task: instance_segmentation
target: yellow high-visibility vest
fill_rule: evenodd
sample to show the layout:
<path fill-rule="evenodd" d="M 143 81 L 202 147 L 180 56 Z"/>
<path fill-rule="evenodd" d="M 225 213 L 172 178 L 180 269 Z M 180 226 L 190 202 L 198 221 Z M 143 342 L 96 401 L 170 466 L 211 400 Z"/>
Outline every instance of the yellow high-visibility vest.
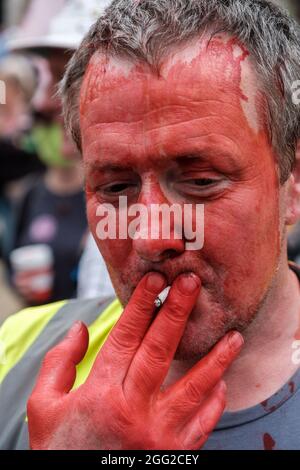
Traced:
<path fill-rule="evenodd" d="M 40 307 L 28 308 L 15 315 L 9 317 L 0 329 L 0 449 L 28 449 L 28 432 L 26 418 L 26 405 L 35 383 L 41 363 L 46 353 L 62 340 L 74 323 L 79 320 L 83 321 L 88 327 L 89 333 L 89 345 L 88 350 L 83 360 L 77 367 L 76 379 L 73 389 L 78 388 L 87 378 L 97 355 L 113 327 L 118 320 L 123 310 L 119 301 L 110 299 L 100 303 L 97 299 L 82 301 L 73 300 L 65 302 L 60 302 Z"/>

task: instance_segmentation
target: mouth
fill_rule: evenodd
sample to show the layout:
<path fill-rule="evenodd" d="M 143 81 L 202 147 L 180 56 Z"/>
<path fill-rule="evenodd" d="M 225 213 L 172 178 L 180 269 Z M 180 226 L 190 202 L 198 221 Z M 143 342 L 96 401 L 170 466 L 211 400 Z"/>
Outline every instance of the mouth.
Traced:
<path fill-rule="evenodd" d="M 214 271 L 208 263 L 198 258 L 193 258 L 179 257 L 175 260 L 173 259 L 169 259 L 159 263 L 147 263 L 140 259 L 138 263 L 130 263 L 125 272 L 121 274 L 120 282 L 124 287 L 126 286 L 127 293 L 126 297 L 129 300 L 137 286 L 145 275 L 151 272 L 157 272 L 164 276 L 167 286 L 172 286 L 176 278 L 180 275 L 193 273 L 200 278 L 202 288 L 208 287 L 216 283 L 216 276 Z"/>
<path fill-rule="evenodd" d="M 144 272 L 139 274 L 137 278 L 132 282 L 130 290 L 130 297 L 131 297 L 137 286 L 143 277 L 147 274 L 151 272 L 156 272 L 162 274 L 165 278 L 167 283 L 167 287 L 159 294 L 155 301 L 155 306 L 160 307 L 164 303 L 176 278 L 182 274 L 188 274 L 193 273 L 198 276 L 199 276 L 195 270 L 190 269 L 186 267 L 181 269 L 175 269 L 170 272 L 169 270 L 155 269 L 149 269 Z M 201 280 L 202 286 L 205 283 Z"/>

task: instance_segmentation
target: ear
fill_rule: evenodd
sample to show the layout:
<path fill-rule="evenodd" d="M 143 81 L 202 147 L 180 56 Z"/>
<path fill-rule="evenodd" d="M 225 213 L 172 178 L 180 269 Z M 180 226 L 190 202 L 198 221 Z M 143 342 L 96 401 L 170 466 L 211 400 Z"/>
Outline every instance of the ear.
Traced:
<path fill-rule="evenodd" d="M 288 195 L 286 209 L 286 225 L 294 225 L 299 221 L 300 217 L 300 141 L 298 141 L 296 153 L 296 161 L 294 169 L 288 180 Z"/>

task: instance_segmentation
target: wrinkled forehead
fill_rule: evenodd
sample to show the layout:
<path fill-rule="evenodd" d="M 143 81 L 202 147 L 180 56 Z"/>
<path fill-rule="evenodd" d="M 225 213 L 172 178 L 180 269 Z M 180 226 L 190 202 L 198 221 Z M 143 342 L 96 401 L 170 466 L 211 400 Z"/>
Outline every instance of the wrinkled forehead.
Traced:
<path fill-rule="evenodd" d="M 207 34 L 184 43 L 170 47 L 159 64 L 158 71 L 153 69 L 148 63 L 137 61 L 124 57 L 108 56 L 100 52 L 95 53 L 91 60 L 84 78 L 81 94 L 81 111 L 94 102 L 99 100 L 99 106 L 107 94 L 115 94 L 119 101 L 120 107 L 124 106 L 128 109 L 129 103 L 123 102 L 129 94 L 125 92 L 130 88 L 134 89 L 136 97 L 140 91 L 140 109 L 147 112 L 152 102 L 157 103 L 158 99 L 162 105 L 167 104 L 171 90 L 173 95 L 181 96 L 185 94 L 189 102 L 205 100 L 218 101 L 240 106 L 249 126 L 256 133 L 260 130 L 259 107 L 262 95 L 258 79 L 250 53 L 237 39 L 225 34 L 212 35 Z"/>

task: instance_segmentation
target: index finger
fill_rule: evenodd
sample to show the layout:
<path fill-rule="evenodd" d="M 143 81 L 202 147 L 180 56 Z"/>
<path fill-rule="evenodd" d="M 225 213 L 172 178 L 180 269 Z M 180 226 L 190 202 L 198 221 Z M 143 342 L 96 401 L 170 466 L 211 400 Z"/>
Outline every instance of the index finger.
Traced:
<path fill-rule="evenodd" d="M 134 391 L 132 389 L 138 382 L 141 395 L 150 395 L 160 388 L 168 372 L 179 343 L 183 335 L 189 317 L 194 307 L 199 295 L 201 283 L 200 278 L 193 273 L 184 273 L 177 277 L 172 286 L 166 301 L 155 319 L 151 325 L 132 362 L 128 371 L 124 385 L 124 389 L 128 396 Z"/>
<path fill-rule="evenodd" d="M 158 295 L 166 286 L 166 280 L 163 275 L 157 272 L 151 272 L 144 276 L 136 288 L 129 302 L 98 355 L 91 373 L 101 373 L 103 361 L 108 364 L 111 371 L 113 370 L 114 377 L 119 378 L 125 376 L 132 360 L 142 341 L 152 321 L 156 308 L 154 302 Z"/>

